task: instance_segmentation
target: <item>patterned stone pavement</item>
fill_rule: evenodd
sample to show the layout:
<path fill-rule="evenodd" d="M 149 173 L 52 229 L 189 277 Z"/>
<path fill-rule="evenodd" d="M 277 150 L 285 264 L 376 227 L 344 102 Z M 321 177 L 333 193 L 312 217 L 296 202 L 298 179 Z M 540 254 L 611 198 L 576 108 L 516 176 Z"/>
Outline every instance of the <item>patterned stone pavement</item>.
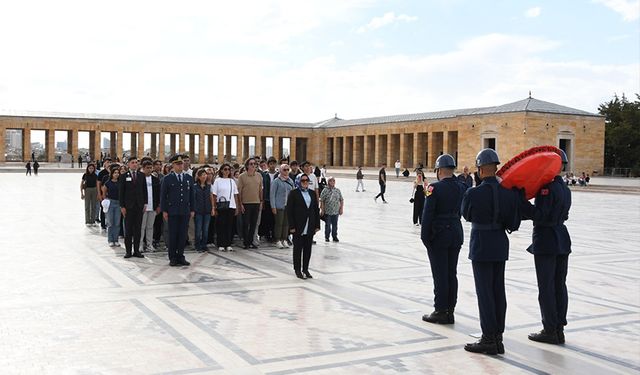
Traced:
<path fill-rule="evenodd" d="M 291 251 L 263 245 L 259 250 L 209 254 L 187 253 L 192 267 L 169 268 L 164 253 L 151 254 L 144 259 L 124 260 L 121 249 L 108 248 L 104 232 L 83 225 L 83 205 L 78 192 L 80 174 L 44 174 L 36 178 L 4 173 L 0 181 L 1 262 L 0 337 L 0 366 L 2 374 L 279 374 L 302 373 L 316 374 L 545 373 L 636 373 L 640 372 L 640 196 L 576 191 L 568 225 L 574 242 L 568 279 L 570 302 L 566 346 L 552 346 L 529 341 L 525 335 L 540 328 L 533 258 L 525 251 L 531 235 L 530 221 L 511 237 L 511 258 L 507 265 L 508 314 L 504 356 L 488 357 L 465 352 L 461 347 L 479 334 L 476 299 L 466 245 L 461 252 L 459 267 L 460 289 L 456 325 L 443 327 L 422 323 L 421 314 L 432 311 L 432 282 L 418 227 L 411 226 L 410 184 L 393 181 L 388 185 L 388 205 L 374 203 L 375 182 L 367 181 L 367 193 L 355 193 L 353 180 L 338 179 L 338 184 L 346 198 L 346 214 L 339 219 L 340 244 L 325 243 L 319 234 L 310 265 L 315 278 L 305 281 L 295 278 L 290 265 Z"/>

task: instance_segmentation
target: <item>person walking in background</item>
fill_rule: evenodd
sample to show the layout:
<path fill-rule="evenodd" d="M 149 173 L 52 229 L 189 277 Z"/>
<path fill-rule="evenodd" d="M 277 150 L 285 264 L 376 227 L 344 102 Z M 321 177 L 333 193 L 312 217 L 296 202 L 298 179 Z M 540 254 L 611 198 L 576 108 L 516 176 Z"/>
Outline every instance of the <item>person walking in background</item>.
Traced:
<path fill-rule="evenodd" d="M 278 177 L 274 179 L 271 186 L 270 195 L 271 206 L 272 212 L 275 218 L 274 233 L 277 248 L 288 248 L 287 240 L 289 232 L 288 222 L 285 209 L 289 192 L 295 188 L 294 182 L 289 177 L 290 168 L 288 164 L 281 164 Z"/>
<path fill-rule="evenodd" d="M 38 161 L 36 159 L 33 164 L 34 175 L 35 173 L 36 177 L 38 175 L 38 171 L 40 167 L 40 165 Z"/>
<path fill-rule="evenodd" d="M 385 172 L 386 164 L 382 162 L 381 168 L 379 171 L 379 176 L 378 183 L 379 181 L 380 190 L 379 194 L 374 197 L 374 201 L 377 202 L 377 199 L 381 196 L 383 203 L 389 203 L 384 199 L 384 194 L 386 190 L 386 170 Z"/>
<path fill-rule="evenodd" d="M 362 192 L 364 192 L 366 191 L 363 184 L 364 174 L 363 176 L 362 167 L 358 165 L 358 169 L 356 174 L 357 184 L 356 188 L 356 192 L 360 192 L 359 191 L 360 186 L 362 188 Z"/>
<path fill-rule="evenodd" d="M 217 243 L 219 251 L 233 251 L 232 245 L 234 217 L 239 215 L 241 206 L 238 188 L 234 179 L 231 174 L 231 166 L 227 163 L 223 163 L 211 188 L 213 207 L 212 212 L 216 219 Z"/>
<path fill-rule="evenodd" d="M 401 169 L 401 165 L 400 160 L 396 160 L 395 165 L 394 164 L 395 169 L 396 177 L 399 178 L 400 171 Z"/>
<path fill-rule="evenodd" d="M 97 176 L 95 172 L 95 165 L 91 163 L 87 165 L 85 172 L 82 177 L 81 186 L 81 199 L 84 200 L 85 212 L 85 222 L 87 226 L 94 226 L 95 224 L 97 197 Z"/>
<path fill-rule="evenodd" d="M 213 208 L 213 203 L 212 186 L 207 183 L 207 174 L 205 169 L 202 168 L 197 170 L 196 175 L 196 180 L 193 188 L 194 192 L 194 208 L 195 214 L 194 218 L 195 224 L 195 249 L 199 252 L 206 252 L 209 227 L 211 217 L 214 213 Z"/>
<path fill-rule="evenodd" d="M 81 168 L 82 168 L 82 156 L 80 155 L 79 154 L 77 159 L 78 163 L 78 167 Z"/>
<path fill-rule="evenodd" d="M 325 216 L 325 241 L 329 243 L 329 235 L 331 234 L 333 242 L 339 242 L 337 231 L 338 229 L 338 217 L 343 214 L 344 200 L 340 190 L 335 187 L 336 182 L 334 177 L 329 177 L 327 187 L 322 192 L 320 196 L 320 217 Z"/>
<path fill-rule="evenodd" d="M 421 169 L 416 172 L 416 178 L 413 184 L 413 224 L 416 226 L 420 226 L 422 223 L 422 213 L 424 206 L 425 198 L 425 194 L 427 187 L 427 182 Z"/>
<path fill-rule="evenodd" d="M 296 276 L 301 279 L 311 279 L 313 276 L 308 271 L 311 254 L 314 234 L 320 230 L 320 224 L 318 202 L 317 197 L 309 187 L 310 180 L 308 175 L 302 174 L 299 179 L 300 187 L 291 191 L 288 196 L 286 208 L 289 232 L 293 234 L 293 266 Z"/>
<path fill-rule="evenodd" d="M 32 168 L 31 161 L 28 161 L 25 166 L 26 170 L 26 175 L 32 175 Z"/>
<path fill-rule="evenodd" d="M 102 185 L 102 192 L 103 202 L 108 201 L 108 208 L 105 217 L 107 228 L 107 237 L 109 246 L 113 247 L 120 246 L 118 238 L 120 230 L 121 217 L 121 213 L 119 201 L 119 185 L 118 181 L 120 176 L 120 169 L 118 165 L 113 165 L 110 169 L 110 173 L 109 177 Z M 104 202 L 102 207 L 106 206 Z"/>
<path fill-rule="evenodd" d="M 142 171 L 144 175 L 144 187 L 147 193 L 142 217 L 140 243 L 139 248 L 145 251 L 155 252 L 156 248 L 153 244 L 153 233 L 156 216 L 160 213 L 160 181 L 157 177 L 153 175 L 153 162 L 150 160 L 145 160 L 142 164 Z M 146 247 L 143 248 L 143 242 L 146 238 Z"/>

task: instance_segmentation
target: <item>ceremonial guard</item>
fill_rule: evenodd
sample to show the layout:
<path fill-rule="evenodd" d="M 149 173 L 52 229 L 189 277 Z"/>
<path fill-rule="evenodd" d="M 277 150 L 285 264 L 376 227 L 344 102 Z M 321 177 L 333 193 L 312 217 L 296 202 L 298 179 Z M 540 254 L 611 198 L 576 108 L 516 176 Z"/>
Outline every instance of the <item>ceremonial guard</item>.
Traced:
<path fill-rule="evenodd" d="M 170 266 L 189 265 L 184 256 L 184 249 L 186 242 L 187 231 L 190 218 L 194 217 L 194 200 L 193 181 L 192 177 L 184 172 L 183 155 L 175 155 L 170 160 L 173 167 L 173 171 L 163 179 L 161 190 L 160 204 L 164 219 L 167 221 L 169 234 L 168 253 L 170 261 Z"/>
<path fill-rule="evenodd" d="M 425 321 L 430 323 L 447 324 L 454 324 L 454 310 L 456 305 L 458 285 L 457 274 L 457 267 L 459 252 L 463 242 L 463 231 L 460 219 L 460 209 L 462 200 L 467 187 L 454 176 L 455 160 L 451 155 L 443 154 L 436 159 L 435 170 L 438 181 L 431 184 L 427 187 L 422 219 L 421 239 L 427 249 L 434 285 L 434 307 L 435 311 L 421 318 Z"/>
<path fill-rule="evenodd" d="M 541 188 L 535 198 L 535 206 L 528 201 L 524 201 L 523 218 L 533 220 L 533 243 L 527 250 L 534 255 L 537 280 L 539 292 L 538 299 L 542 316 L 543 330 L 528 336 L 530 340 L 552 344 L 561 344 L 565 342 L 564 327 L 567 323 L 566 319 L 568 303 L 566 280 L 568 264 L 568 257 L 571 252 L 571 240 L 567 229 L 564 223 L 567 219 L 571 205 L 571 192 L 564 182 L 560 174 L 568 161 L 566 154 L 560 149 L 563 164 L 554 180 Z"/>
<path fill-rule="evenodd" d="M 505 262 L 508 258 L 509 242 L 506 232 L 518 230 L 520 223 L 520 192 L 514 191 L 501 187 L 496 177 L 497 166 L 500 162 L 498 155 L 493 149 L 486 148 L 481 151 L 475 158 L 482 184 L 466 191 L 462 204 L 462 214 L 466 220 L 472 222 L 469 247 L 470 247 L 469 258 L 472 262 L 475 286 L 478 302 L 482 337 L 478 342 L 465 345 L 464 349 L 471 352 L 490 354 L 505 353 L 502 338 L 505 326 L 505 318 L 507 306 L 504 281 Z"/>

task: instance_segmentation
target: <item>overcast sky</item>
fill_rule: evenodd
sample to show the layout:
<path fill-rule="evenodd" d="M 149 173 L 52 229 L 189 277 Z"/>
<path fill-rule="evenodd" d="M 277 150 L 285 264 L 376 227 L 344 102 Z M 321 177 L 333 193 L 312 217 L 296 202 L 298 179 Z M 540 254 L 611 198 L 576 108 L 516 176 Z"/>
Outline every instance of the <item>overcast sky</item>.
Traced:
<path fill-rule="evenodd" d="M 0 3 L 0 109 L 150 115 L 316 122 L 332 117 L 351 118 L 497 105 L 524 99 L 530 90 L 536 98 L 596 113 L 598 105 L 616 93 L 631 96 L 640 91 L 640 0 L 498 1 L 429 0 L 412 1 L 330 0 L 183 1 L 36 1 L 20 0 Z"/>

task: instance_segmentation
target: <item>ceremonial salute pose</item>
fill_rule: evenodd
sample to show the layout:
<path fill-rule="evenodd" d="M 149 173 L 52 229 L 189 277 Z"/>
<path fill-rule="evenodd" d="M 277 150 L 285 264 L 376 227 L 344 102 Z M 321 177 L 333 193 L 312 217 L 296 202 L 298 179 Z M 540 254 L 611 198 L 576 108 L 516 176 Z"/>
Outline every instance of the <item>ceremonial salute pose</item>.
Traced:
<path fill-rule="evenodd" d="M 471 352 L 491 354 L 504 353 L 502 338 L 505 326 L 506 300 L 504 281 L 505 262 L 508 258 L 509 242 L 505 231 L 516 231 L 521 223 L 519 208 L 521 200 L 519 193 L 501 187 L 495 176 L 499 159 L 495 150 L 486 148 L 482 150 L 475 158 L 482 184 L 466 191 L 462 204 L 462 214 L 466 220 L 472 222 L 469 259 L 471 259 L 478 302 L 482 337 L 478 342 L 465 345 L 464 349 Z"/>
<path fill-rule="evenodd" d="M 463 231 L 460 219 L 460 210 L 462 199 L 467 187 L 456 178 L 453 173 L 456 166 L 454 158 L 450 155 L 444 154 L 437 158 L 435 165 L 435 170 L 438 181 L 431 184 L 427 187 L 425 204 L 423 209 L 421 238 L 427 250 L 434 283 L 434 305 L 435 311 L 422 317 L 425 322 L 444 324 L 454 324 L 454 310 L 456 305 L 458 285 L 457 274 L 457 266 L 459 253 L 463 240 Z"/>
<path fill-rule="evenodd" d="M 524 201 L 523 218 L 533 220 L 533 243 L 527 250 L 534 255 L 537 279 L 539 291 L 538 299 L 542 316 L 543 330 L 537 333 L 533 333 L 528 336 L 530 340 L 552 344 L 565 343 L 564 327 L 567 323 L 566 319 L 568 303 L 566 281 L 568 262 L 568 257 L 571 252 L 571 240 L 567 229 L 564 223 L 568 218 L 568 214 L 571 206 L 571 192 L 564 182 L 560 174 L 564 166 L 568 162 L 566 154 L 562 150 L 562 161 L 563 165 L 554 180 L 543 187 L 536 196 L 534 206 L 529 201 Z"/>
<path fill-rule="evenodd" d="M 184 249 L 186 242 L 186 238 L 189 221 L 194 215 L 194 203 L 193 178 L 183 171 L 183 155 L 175 155 L 170 160 L 173 166 L 173 172 L 166 176 L 162 182 L 160 204 L 164 219 L 168 222 L 169 235 L 168 254 L 170 261 L 170 266 L 189 265 L 184 256 Z"/>

